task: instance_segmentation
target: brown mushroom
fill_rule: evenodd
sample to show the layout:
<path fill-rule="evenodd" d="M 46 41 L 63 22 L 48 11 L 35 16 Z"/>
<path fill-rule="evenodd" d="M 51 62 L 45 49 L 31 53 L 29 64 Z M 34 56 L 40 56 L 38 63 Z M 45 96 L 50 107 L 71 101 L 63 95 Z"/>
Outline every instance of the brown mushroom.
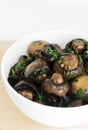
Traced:
<path fill-rule="evenodd" d="M 75 55 L 77 54 L 71 54 L 67 53 L 61 56 L 60 57 L 60 58 L 55 62 L 53 67 L 55 72 L 61 73 L 66 79 L 71 79 L 76 77 L 81 74 L 83 68 L 83 64 L 82 57 L 80 56 Z"/>
<path fill-rule="evenodd" d="M 42 66 L 47 65 L 47 64 L 44 60 L 40 59 L 36 60 L 26 67 L 25 74 L 26 77 L 28 78 L 31 74 L 35 72 L 35 70 Z"/>
<path fill-rule="evenodd" d="M 43 47 L 47 44 L 48 44 L 48 42 L 40 40 L 39 41 L 35 41 L 30 43 L 28 47 L 28 54 L 33 56 L 34 57 L 39 57 L 39 51 L 42 50 Z"/>
<path fill-rule="evenodd" d="M 69 54 L 69 55 L 62 56 L 63 60 L 63 63 L 61 65 L 62 69 L 64 66 L 65 70 L 72 70 L 76 68 L 77 68 L 78 64 L 78 59 L 77 55 L 73 54 Z"/>
<path fill-rule="evenodd" d="M 49 74 L 50 71 L 48 66 L 46 62 L 40 59 L 38 60 L 37 60 L 33 62 L 29 65 L 27 67 L 25 71 L 25 74 L 26 78 L 30 79 L 30 80 L 38 82 L 38 83 L 45 79 Z"/>
<path fill-rule="evenodd" d="M 20 81 L 13 87 L 18 93 L 27 98 L 31 100 L 33 100 L 33 99 L 36 93 L 37 95 L 38 91 L 35 85 L 32 83 L 22 80 Z"/>
<path fill-rule="evenodd" d="M 83 51 L 84 49 L 85 48 L 83 39 L 76 39 L 74 40 L 73 41 L 72 45 L 73 49 L 77 52 L 75 53 L 79 53 Z"/>
<path fill-rule="evenodd" d="M 59 73 L 55 73 L 51 76 L 50 80 L 51 78 L 51 81 L 55 84 L 59 84 L 63 83 L 64 80 L 63 79 L 62 75 Z"/>
<path fill-rule="evenodd" d="M 56 60 L 56 58 L 57 60 L 59 56 L 62 52 L 61 47 L 57 44 L 48 44 L 46 45 L 45 45 L 41 51 L 40 50 L 39 55 L 40 57 L 48 62 L 51 62 Z"/>
<path fill-rule="evenodd" d="M 61 96 L 59 97 L 65 96 L 69 89 L 69 85 L 65 83 L 62 83 L 58 85 L 54 84 L 50 79 L 45 79 L 43 83 L 42 82 L 42 86 L 45 92 L 56 95 L 57 96 Z"/>
<path fill-rule="evenodd" d="M 76 94 L 76 97 L 81 98 L 88 98 L 88 75 L 82 75 L 80 76 L 79 76 L 75 79 L 73 80 L 72 85 L 72 93 Z"/>
<path fill-rule="evenodd" d="M 65 48 L 67 52 L 79 54 L 83 52 L 85 48 L 85 40 L 80 38 L 76 38 L 78 39 L 74 39 L 68 43 L 67 43 Z"/>
<path fill-rule="evenodd" d="M 19 95 L 20 94 L 25 97 L 31 100 L 33 100 L 33 92 L 29 90 L 21 90 L 23 91 L 19 91 Z"/>

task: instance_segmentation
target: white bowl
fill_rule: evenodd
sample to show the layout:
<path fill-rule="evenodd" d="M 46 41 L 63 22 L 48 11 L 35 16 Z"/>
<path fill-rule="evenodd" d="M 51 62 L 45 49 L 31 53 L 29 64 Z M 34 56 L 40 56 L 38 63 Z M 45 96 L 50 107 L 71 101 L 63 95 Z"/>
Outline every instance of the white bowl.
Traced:
<path fill-rule="evenodd" d="M 60 43 L 61 46 L 64 47 L 66 43 L 73 39 L 78 38 L 84 38 L 88 40 L 87 38 L 79 34 L 74 33 L 65 31 L 48 31 L 46 32 L 38 33 L 29 35 L 17 41 L 8 49 L 3 58 L 1 66 L 1 70 L 3 79 L 5 86 L 6 89 L 11 99 L 20 111 L 24 113 L 25 115 L 34 120 L 40 123 L 51 126 L 56 127 L 69 127 L 73 126 L 78 125 L 80 124 L 88 121 L 88 105 L 86 105 L 78 107 L 67 108 L 53 107 L 39 104 L 29 100 L 17 93 L 11 86 L 8 82 L 7 80 L 8 74 L 12 65 L 14 65 L 14 62 L 15 64 L 17 60 L 20 55 L 28 53 L 27 52 L 27 48 L 30 42 L 37 40 L 44 40 L 50 42 Z"/>

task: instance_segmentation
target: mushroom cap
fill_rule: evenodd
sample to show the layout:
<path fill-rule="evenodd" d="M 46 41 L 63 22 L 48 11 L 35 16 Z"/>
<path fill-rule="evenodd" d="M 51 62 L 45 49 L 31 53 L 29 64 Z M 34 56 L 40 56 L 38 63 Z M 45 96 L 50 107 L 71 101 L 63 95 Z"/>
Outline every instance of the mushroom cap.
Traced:
<path fill-rule="evenodd" d="M 42 86 L 45 92 L 46 91 L 48 93 L 53 94 L 57 96 L 63 97 L 64 96 L 65 96 L 69 89 L 69 85 L 65 83 L 62 83 L 58 85 L 56 85 L 49 79 L 45 79 L 43 83 L 42 82 Z"/>
<path fill-rule="evenodd" d="M 27 66 L 25 70 L 25 75 L 27 79 L 31 74 L 32 74 L 39 68 L 45 66 L 43 65 L 47 65 L 47 64 L 44 60 L 40 59 L 39 59 L 37 60 L 36 60 Z"/>
<path fill-rule="evenodd" d="M 58 85 L 59 84 L 63 83 L 64 80 L 63 79 L 62 75 L 59 73 L 53 73 L 53 74 L 50 79 L 53 83 Z"/>
<path fill-rule="evenodd" d="M 76 38 L 78 39 L 74 39 L 70 41 L 70 42 L 66 44 L 65 50 L 68 52 L 79 54 L 80 54 L 84 51 L 85 47 L 85 40 L 81 38 Z"/>
<path fill-rule="evenodd" d="M 80 55 L 78 58 L 78 55 L 74 54 L 69 54 L 68 52 L 68 54 L 61 56 L 60 56 L 59 60 L 56 61 L 53 66 L 54 71 L 62 74 L 64 78 L 68 79 L 69 80 L 74 78 L 78 76 L 82 73 L 83 65 L 83 61 Z"/>
<path fill-rule="evenodd" d="M 38 41 L 34 41 L 29 44 L 28 49 L 28 54 L 34 56 L 34 57 L 38 57 L 39 55 L 39 51 L 42 50 L 43 47 L 47 44 L 48 44 L 48 42 L 40 40 Z"/>
<path fill-rule="evenodd" d="M 41 51 L 40 50 L 39 55 L 40 57 L 48 62 L 51 62 L 57 59 L 58 59 L 58 58 L 62 51 L 60 46 L 57 44 L 49 44 L 45 45 Z"/>
<path fill-rule="evenodd" d="M 76 94 L 78 98 L 84 98 L 88 99 L 88 75 L 83 75 L 79 76 L 75 79 L 72 81 L 72 93 Z M 79 95 L 80 97 L 78 97 Z M 81 96 L 80 95 L 81 93 Z"/>
<path fill-rule="evenodd" d="M 26 80 L 22 80 L 18 82 L 13 88 L 17 91 L 29 90 L 33 90 L 32 91 L 37 93 L 38 91 L 36 87 L 33 83 L 25 81 Z"/>

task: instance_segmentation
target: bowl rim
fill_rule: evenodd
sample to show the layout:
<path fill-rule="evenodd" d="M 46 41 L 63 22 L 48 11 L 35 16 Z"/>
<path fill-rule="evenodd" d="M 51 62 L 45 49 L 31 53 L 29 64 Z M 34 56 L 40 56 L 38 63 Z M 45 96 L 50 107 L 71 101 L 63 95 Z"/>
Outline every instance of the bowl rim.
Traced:
<path fill-rule="evenodd" d="M 13 43 L 6 51 L 3 56 L 1 63 L 1 74 L 3 81 L 7 84 L 5 85 L 4 83 L 4 87 L 8 88 L 9 87 L 12 92 L 18 97 L 16 98 L 21 98 L 23 100 L 28 103 L 31 103 L 38 106 L 42 108 L 42 107 L 45 108 L 52 109 L 56 109 L 63 110 L 64 109 L 66 111 L 70 110 L 81 109 L 79 110 L 86 108 L 84 107 L 88 107 L 88 105 L 85 105 L 73 107 L 59 107 L 51 106 L 40 104 L 36 102 L 30 100 L 21 95 L 17 92 L 14 90 L 14 89 L 9 83 L 5 75 L 4 68 L 3 66 L 5 62 L 5 58 L 6 58 L 8 53 L 11 49 L 12 48 L 22 41 L 28 38 L 28 37 L 32 37 L 36 35 L 48 33 L 61 33 L 59 32 L 64 33 L 68 33 L 75 34 L 85 37 L 87 40 L 87 36 L 85 35 L 80 34 L 82 33 L 78 33 L 73 31 L 59 30 L 60 31 L 56 30 L 49 30 L 47 31 L 48 30 L 44 31 L 33 33 L 26 35 L 23 37 L 22 37 L 18 40 L 14 42 Z"/>

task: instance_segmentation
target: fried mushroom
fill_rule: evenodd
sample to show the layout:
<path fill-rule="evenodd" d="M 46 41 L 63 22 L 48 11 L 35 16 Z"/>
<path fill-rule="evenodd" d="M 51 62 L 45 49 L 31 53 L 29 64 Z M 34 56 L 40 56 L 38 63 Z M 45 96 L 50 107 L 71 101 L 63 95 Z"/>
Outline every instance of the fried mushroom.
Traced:
<path fill-rule="evenodd" d="M 39 56 L 40 49 L 41 51 L 43 47 L 47 44 L 48 44 L 48 42 L 40 40 L 37 41 L 34 41 L 29 44 L 28 49 L 28 54 L 34 56 L 32 57 L 38 58 Z"/>
<path fill-rule="evenodd" d="M 53 67 L 55 72 L 61 73 L 65 78 L 69 80 L 70 79 L 74 78 L 81 74 L 83 68 L 83 64 L 82 57 L 80 55 L 78 56 L 75 54 L 71 54 L 67 53 L 69 54 L 66 53 L 66 55 L 59 56 L 61 57 L 55 62 Z"/>
<path fill-rule="evenodd" d="M 45 79 L 43 83 L 42 82 L 42 86 L 45 92 L 55 95 L 61 97 L 65 96 L 69 89 L 69 85 L 65 83 L 62 83 L 58 85 L 54 84 L 50 79 Z"/>
<path fill-rule="evenodd" d="M 51 62 L 56 60 L 56 58 L 57 60 L 59 56 L 62 51 L 60 46 L 57 44 L 47 44 L 47 46 L 46 44 L 40 52 L 39 55 L 40 57 L 48 62 Z"/>
<path fill-rule="evenodd" d="M 72 85 L 72 93 L 74 93 L 75 94 L 77 98 L 87 98 L 88 100 L 88 75 L 83 75 L 79 76 L 75 79 L 73 80 Z"/>

